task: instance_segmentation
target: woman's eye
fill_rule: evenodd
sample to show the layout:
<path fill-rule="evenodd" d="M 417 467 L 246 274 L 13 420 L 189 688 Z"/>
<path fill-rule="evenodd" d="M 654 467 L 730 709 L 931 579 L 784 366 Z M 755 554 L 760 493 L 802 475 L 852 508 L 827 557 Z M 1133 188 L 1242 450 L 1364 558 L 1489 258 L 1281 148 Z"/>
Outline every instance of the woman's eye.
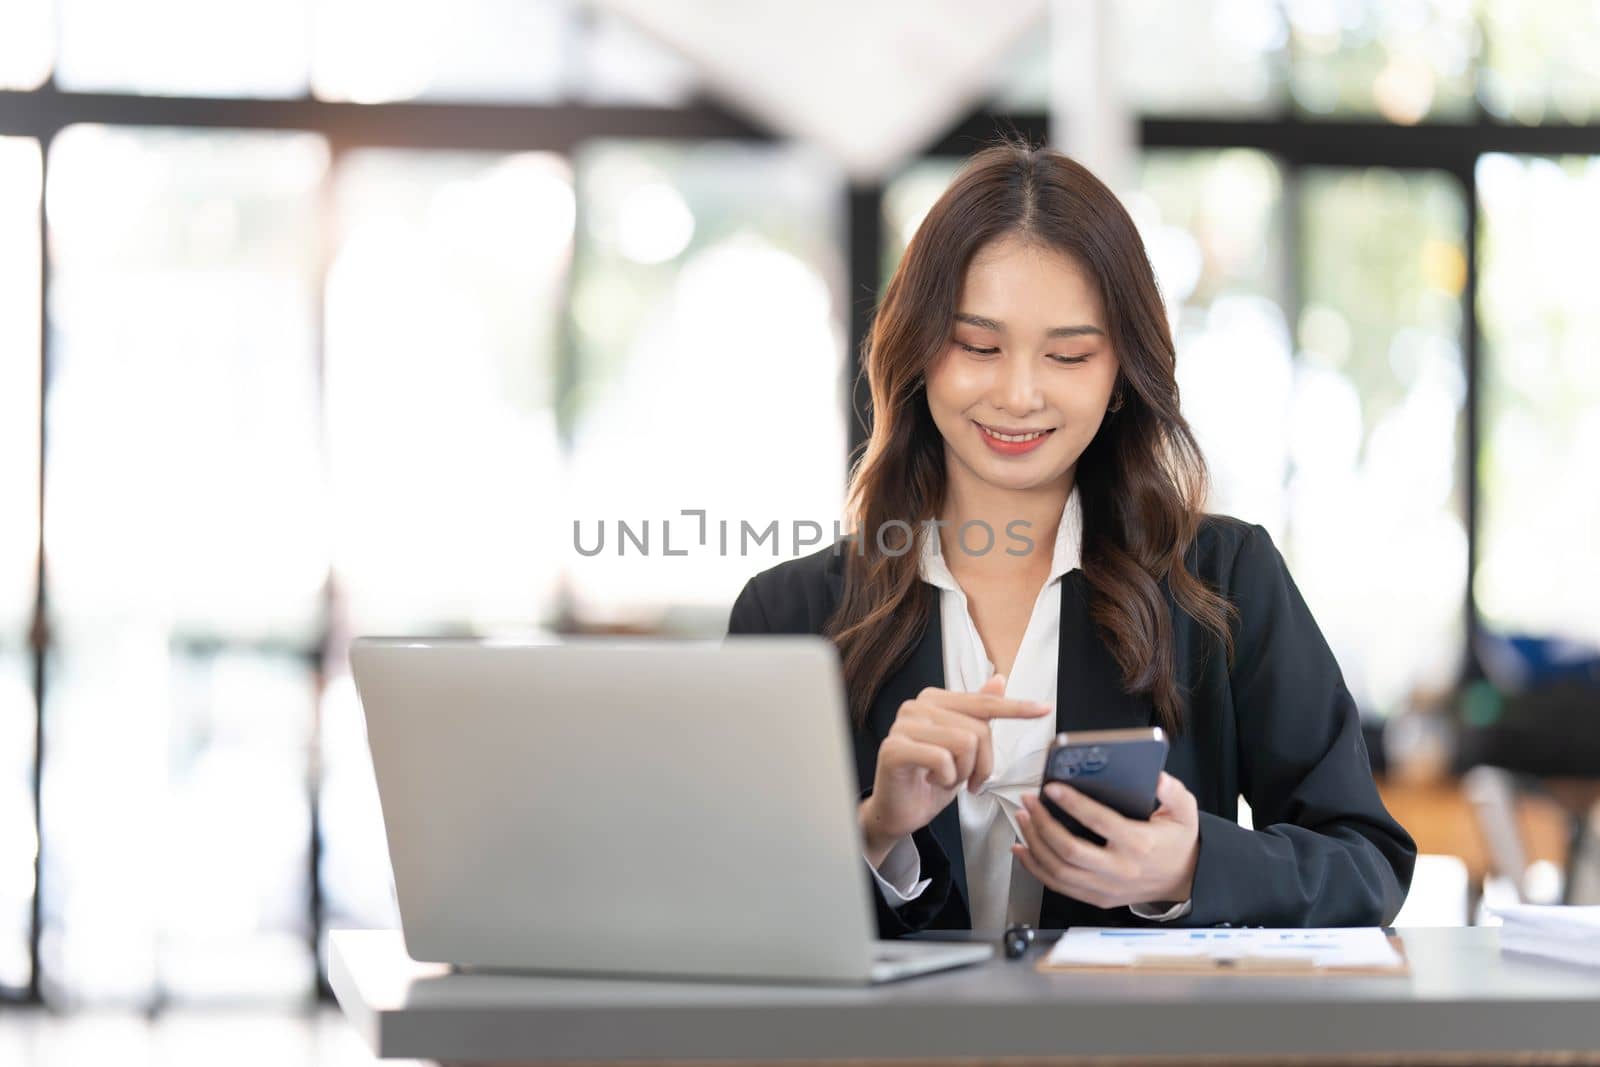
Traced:
<path fill-rule="evenodd" d="M 999 349 L 995 347 L 978 347 L 959 341 L 954 341 L 959 347 L 971 353 L 979 355 L 992 355 L 998 353 Z M 1048 357 L 1057 363 L 1067 365 L 1074 365 L 1086 362 L 1091 357 L 1088 355 L 1068 356 L 1052 355 Z"/>

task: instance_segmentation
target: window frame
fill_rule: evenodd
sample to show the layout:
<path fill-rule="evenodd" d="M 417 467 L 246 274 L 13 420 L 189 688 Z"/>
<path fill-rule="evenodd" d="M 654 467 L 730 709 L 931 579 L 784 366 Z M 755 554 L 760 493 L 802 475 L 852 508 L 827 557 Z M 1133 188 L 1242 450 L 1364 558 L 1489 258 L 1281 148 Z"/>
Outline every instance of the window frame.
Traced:
<path fill-rule="evenodd" d="M 0 135 L 31 137 L 38 141 L 48 184 L 50 145 L 60 130 L 81 123 L 194 129 L 295 130 L 321 134 L 330 146 L 323 201 L 331 204 L 331 184 L 347 152 L 368 147 L 558 152 L 571 156 L 588 141 L 615 138 L 772 143 L 776 137 L 700 93 L 684 108 L 572 104 L 395 103 L 357 104 L 314 99 L 185 98 L 60 91 L 52 78 L 34 90 L 0 90 Z M 1480 106 L 1475 121 L 1398 126 L 1380 122 L 1304 118 L 1290 110 L 1259 118 L 1141 118 L 1137 124 L 1139 149 L 1258 148 L 1283 165 L 1289 278 L 1285 279 L 1292 322 L 1302 299 L 1296 242 L 1301 220 L 1300 193 L 1304 168 L 1317 166 L 1445 171 L 1458 185 L 1467 208 L 1463 241 L 1466 257 L 1461 346 L 1466 377 L 1464 493 L 1468 556 L 1463 608 L 1467 622 L 1464 681 L 1483 676 L 1470 650 L 1480 622 L 1472 582 L 1478 564 L 1479 454 L 1482 442 L 1482 345 L 1478 311 L 1479 249 L 1476 165 L 1481 154 L 1600 155 L 1600 124 L 1520 126 L 1490 120 Z M 844 189 L 844 261 L 851 300 L 847 312 L 848 460 L 860 454 L 870 425 L 870 400 L 860 360 L 880 287 L 884 184 L 857 182 Z M 33 799 L 36 835 L 40 828 L 40 771 L 44 762 L 46 662 L 55 647 L 50 628 L 50 586 L 43 553 L 46 426 L 41 416 L 38 492 L 40 538 L 32 621 L 26 637 L 31 662 L 35 720 Z M 967 156 L 1003 130 L 1019 132 L 1036 143 L 1048 143 L 1048 117 L 1042 112 L 1004 112 L 981 106 L 923 149 L 922 156 Z M 0 1002 L 40 1004 L 40 866 L 48 842 L 38 839 L 30 941 L 31 977 L 26 989 L 0 989 Z M 52 282 L 43 197 L 39 217 L 41 412 L 53 362 L 47 312 Z M 309 926 L 314 957 L 323 920 L 319 808 L 315 781 L 311 782 Z M 293 649 L 326 682 L 334 616 L 319 639 Z M 557 386 L 577 379 L 572 345 L 563 344 L 557 360 Z M 324 292 L 330 252 L 327 239 L 319 251 L 318 301 Z M 324 359 L 320 302 L 314 360 L 320 374 Z M 283 652 L 281 648 L 222 642 L 229 650 Z M 319 964 L 316 996 L 331 999 L 325 972 Z"/>

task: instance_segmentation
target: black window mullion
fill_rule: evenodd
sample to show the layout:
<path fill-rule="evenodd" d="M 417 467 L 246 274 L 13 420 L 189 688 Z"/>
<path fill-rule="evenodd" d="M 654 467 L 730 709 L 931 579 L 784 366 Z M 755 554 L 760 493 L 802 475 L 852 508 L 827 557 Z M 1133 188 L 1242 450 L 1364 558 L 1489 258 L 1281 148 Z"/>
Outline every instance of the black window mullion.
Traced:
<path fill-rule="evenodd" d="M 321 935 L 328 914 L 321 875 L 323 852 L 321 797 L 322 774 L 323 705 L 341 635 L 348 631 L 338 590 L 338 576 L 330 560 L 321 595 L 321 614 L 316 645 L 311 654 L 314 682 L 311 727 L 307 751 L 306 784 L 308 808 L 308 893 L 306 902 L 310 954 L 313 964 L 312 995 L 317 1001 L 330 1001 L 334 998 L 321 958 Z M 330 431 L 327 398 L 327 287 L 338 245 L 337 179 L 351 147 L 340 138 L 328 135 L 328 161 L 318 186 L 319 233 L 312 284 L 316 424 L 320 435 L 318 447 L 325 479 L 331 477 Z"/>
<path fill-rule="evenodd" d="M 869 435 L 871 424 L 871 398 L 863 362 L 864 348 L 878 301 L 883 259 L 883 185 L 879 183 L 860 184 L 851 182 L 846 190 L 845 243 L 847 251 L 847 303 L 849 348 L 846 361 L 847 433 L 847 466 L 853 464 Z"/>
<path fill-rule="evenodd" d="M 33 613 L 28 638 L 31 654 L 35 733 L 32 791 L 35 840 L 34 881 L 30 906 L 28 1003 L 42 1004 L 41 959 L 43 878 L 46 847 L 42 806 L 42 785 L 46 746 L 44 710 L 48 684 L 47 665 L 54 643 L 50 624 L 45 539 L 47 495 L 46 479 L 48 435 L 47 404 L 53 347 L 48 310 L 52 282 L 46 204 L 50 162 L 50 146 L 57 129 L 42 131 L 39 137 L 41 180 L 37 215 L 40 278 L 38 316 L 39 342 L 39 412 L 38 416 L 36 580 Z"/>
<path fill-rule="evenodd" d="M 1476 155 L 1462 157 L 1453 173 L 1461 187 L 1465 213 L 1464 227 L 1465 281 L 1462 298 L 1462 353 L 1465 385 L 1464 510 L 1464 520 L 1467 538 L 1467 558 L 1464 603 L 1467 641 L 1462 662 L 1462 683 L 1469 683 L 1484 678 L 1484 672 L 1476 653 L 1476 639 L 1480 630 L 1480 617 L 1474 585 L 1480 551 L 1480 477 L 1483 440 L 1483 370 L 1478 291 L 1480 280 L 1478 198 L 1476 184 Z"/>

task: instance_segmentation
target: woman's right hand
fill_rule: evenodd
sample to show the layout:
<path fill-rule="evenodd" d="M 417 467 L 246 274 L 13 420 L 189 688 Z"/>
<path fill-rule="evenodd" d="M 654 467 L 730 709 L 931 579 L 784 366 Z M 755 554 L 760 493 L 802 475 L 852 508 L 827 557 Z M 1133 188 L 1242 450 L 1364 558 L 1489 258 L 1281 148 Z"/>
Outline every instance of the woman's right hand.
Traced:
<path fill-rule="evenodd" d="M 963 784 L 973 793 L 989 778 L 993 764 L 990 720 L 998 718 L 1037 718 L 1053 712 L 1049 705 L 1003 697 L 1004 675 L 993 675 L 976 693 L 960 693 L 930 686 L 900 706 L 895 720 L 879 749 L 873 791 L 858 807 L 867 859 L 879 867 L 896 841 L 923 827 L 949 804 Z"/>

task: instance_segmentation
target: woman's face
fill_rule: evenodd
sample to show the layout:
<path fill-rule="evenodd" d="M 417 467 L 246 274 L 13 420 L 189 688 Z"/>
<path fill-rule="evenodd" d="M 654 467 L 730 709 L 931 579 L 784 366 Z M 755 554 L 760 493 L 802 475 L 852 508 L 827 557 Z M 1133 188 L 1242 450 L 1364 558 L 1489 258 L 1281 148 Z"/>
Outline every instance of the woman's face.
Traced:
<path fill-rule="evenodd" d="M 925 373 L 926 391 L 931 414 L 945 441 L 947 466 L 953 478 L 969 474 L 999 488 L 1026 489 L 1048 485 L 1069 475 L 1105 418 L 1118 368 L 1094 279 L 1071 257 L 1007 236 L 979 249 L 966 273 L 945 349 Z M 1036 435 L 1023 440 L 1003 440 L 996 436 Z"/>

